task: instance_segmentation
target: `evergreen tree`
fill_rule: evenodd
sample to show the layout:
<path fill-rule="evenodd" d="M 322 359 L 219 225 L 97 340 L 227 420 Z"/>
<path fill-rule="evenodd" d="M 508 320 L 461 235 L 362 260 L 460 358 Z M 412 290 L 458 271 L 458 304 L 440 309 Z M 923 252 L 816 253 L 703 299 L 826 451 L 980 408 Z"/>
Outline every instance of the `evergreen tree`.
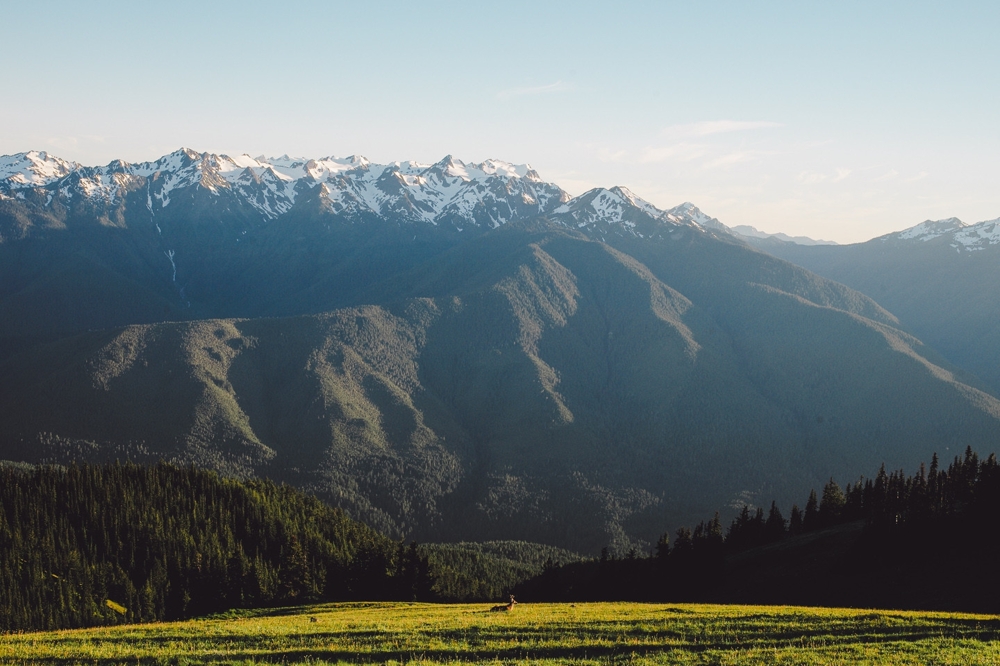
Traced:
<path fill-rule="evenodd" d="M 765 525 L 765 536 L 767 541 L 771 542 L 779 540 L 785 536 L 786 522 L 777 506 L 775 501 L 772 501 L 771 507 Z"/>
<path fill-rule="evenodd" d="M 707 524 L 706 531 L 706 540 L 710 548 L 714 549 L 718 549 L 722 547 L 724 540 L 719 511 L 716 511 L 712 520 Z"/>
<path fill-rule="evenodd" d="M 824 487 L 821 502 L 819 508 L 820 522 L 823 526 L 827 526 L 835 524 L 839 522 L 842 516 L 846 500 L 845 493 L 832 477 Z"/>
<path fill-rule="evenodd" d="M 281 562 L 278 572 L 280 596 L 283 602 L 294 603 L 301 600 L 310 600 L 312 589 L 312 578 L 306 553 L 299 540 L 295 534 L 289 534 L 281 552 Z"/>
<path fill-rule="evenodd" d="M 845 520 L 857 520 L 863 518 L 865 513 L 864 500 L 864 479 L 862 478 L 854 485 L 848 484 L 845 494 L 846 499 L 843 512 L 843 516 Z"/>
<path fill-rule="evenodd" d="M 752 523 L 751 540 L 752 545 L 758 545 L 764 542 L 766 538 L 766 520 L 764 515 L 764 511 L 762 507 L 758 507 L 755 512 Z"/>
<path fill-rule="evenodd" d="M 664 532 L 658 539 L 656 546 L 655 556 L 658 562 L 665 562 L 669 556 L 670 550 L 670 544 L 669 533 Z"/>
<path fill-rule="evenodd" d="M 941 508 L 940 486 L 939 479 L 939 461 L 937 453 L 934 451 L 928 473 L 927 482 L 928 511 L 932 515 L 939 513 Z"/>
<path fill-rule="evenodd" d="M 433 583 L 430 575 L 428 559 L 420 553 L 417 542 L 411 542 L 408 548 L 400 544 L 398 577 L 401 587 L 400 597 L 411 601 L 430 600 Z"/>
<path fill-rule="evenodd" d="M 750 513 L 749 505 L 744 504 L 739 514 L 732 522 L 727 532 L 726 538 L 726 542 L 729 548 L 735 550 L 748 546 L 751 542 L 752 520 Z"/>
<path fill-rule="evenodd" d="M 866 501 L 866 506 L 871 507 L 868 511 L 870 521 L 884 522 L 888 514 L 889 496 L 889 477 L 883 464 L 880 468 L 877 474 L 873 485 L 869 493 L 870 497 Z"/>
<path fill-rule="evenodd" d="M 683 559 L 689 557 L 693 549 L 693 543 L 694 543 L 692 531 L 686 527 L 681 527 L 676 532 L 675 544 L 671 552 L 673 559 Z"/>
<path fill-rule="evenodd" d="M 819 515 L 817 494 L 815 490 L 811 490 L 809 497 L 807 501 L 803 518 L 803 530 L 807 531 L 815 529 L 819 526 Z"/>
<path fill-rule="evenodd" d="M 798 506 L 793 504 L 790 515 L 789 524 L 789 533 L 795 535 L 801 533 L 803 529 L 803 520 L 802 513 Z"/>

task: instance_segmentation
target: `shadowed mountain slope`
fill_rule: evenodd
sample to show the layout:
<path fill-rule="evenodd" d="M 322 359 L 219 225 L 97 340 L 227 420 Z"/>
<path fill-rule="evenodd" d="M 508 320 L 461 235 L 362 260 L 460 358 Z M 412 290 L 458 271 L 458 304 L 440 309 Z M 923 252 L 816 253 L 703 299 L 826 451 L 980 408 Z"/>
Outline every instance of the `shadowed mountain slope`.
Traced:
<path fill-rule="evenodd" d="M 609 542 L 620 549 L 649 543 L 666 527 L 692 521 L 721 505 L 762 495 L 788 501 L 833 475 L 844 478 L 882 463 L 906 467 L 943 442 L 977 445 L 991 439 L 1000 419 L 999 401 L 955 380 L 951 373 L 928 360 L 917 340 L 891 325 L 891 316 L 857 293 L 738 246 L 724 246 L 736 257 L 712 267 L 693 239 L 686 250 L 670 239 L 650 242 L 646 264 L 623 236 L 618 249 L 556 224 L 510 225 L 463 244 L 365 295 L 383 303 L 310 316 L 152 324 L 90 333 L 39 346 L 2 364 L 2 415 L 21 459 L 58 459 L 62 456 L 163 456 L 240 475 L 265 474 L 304 486 L 388 533 L 431 539 L 519 539 L 564 545 L 591 553 Z M 679 261 L 680 256 L 715 275 L 710 281 Z M 683 286 L 683 294 L 659 277 L 658 273 Z"/>

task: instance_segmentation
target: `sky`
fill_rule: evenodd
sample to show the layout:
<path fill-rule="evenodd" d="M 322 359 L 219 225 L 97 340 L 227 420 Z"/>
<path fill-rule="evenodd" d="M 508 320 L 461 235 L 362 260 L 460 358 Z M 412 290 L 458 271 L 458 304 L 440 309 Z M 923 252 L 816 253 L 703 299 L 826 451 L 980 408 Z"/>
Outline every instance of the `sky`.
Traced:
<path fill-rule="evenodd" d="M 1000 217 L 1000 2 L 493 2 L 133 2 L 0 1 L 0 155 L 40 149 L 87 165 L 152 160 L 182 146 L 215 153 L 313 157 L 361 154 L 378 163 L 411 160 L 432 164 L 448 154 L 467 162 L 493 158 L 530 165 L 575 196 L 593 187 L 623 185 L 662 209 L 689 201 L 724 223 L 842 242 L 859 242 L 924 221 L 956 216 L 969 223 Z"/>

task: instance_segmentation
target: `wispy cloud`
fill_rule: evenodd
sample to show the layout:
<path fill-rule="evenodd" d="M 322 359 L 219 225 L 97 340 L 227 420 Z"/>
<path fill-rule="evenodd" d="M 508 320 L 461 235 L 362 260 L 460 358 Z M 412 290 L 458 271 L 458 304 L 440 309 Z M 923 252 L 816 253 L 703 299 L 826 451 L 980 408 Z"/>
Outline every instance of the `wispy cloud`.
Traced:
<path fill-rule="evenodd" d="M 69 136 L 50 136 L 52 137 L 47 137 L 45 142 L 47 146 L 59 149 L 76 148 L 80 142 L 77 137 Z"/>
<path fill-rule="evenodd" d="M 800 183 L 807 184 L 814 184 L 822 182 L 828 178 L 825 174 L 814 172 L 803 171 L 797 175 L 797 179 Z"/>
<path fill-rule="evenodd" d="M 550 84 L 506 89 L 497 93 L 497 99 L 504 100 L 526 96 L 533 96 L 564 92 L 572 90 L 572 85 L 561 80 Z"/>
<path fill-rule="evenodd" d="M 599 159 L 603 162 L 624 162 L 627 158 L 627 152 L 624 150 L 620 150 L 614 151 L 605 149 L 600 151 L 598 154 Z"/>
<path fill-rule="evenodd" d="M 881 182 L 895 179 L 899 174 L 898 170 L 891 169 L 881 176 L 876 178 L 871 182 Z"/>
<path fill-rule="evenodd" d="M 105 136 L 95 135 L 65 136 L 47 136 L 38 148 L 56 152 L 65 151 L 70 153 L 82 149 L 92 148 L 95 146 L 104 144 L 105 140 Z"/>
<path fill-rule="evenodd" d="M 921 171 L 916 175 L 912 177 L 905 179 L 905 182 L 913 182 L 921 180 L 928 177 L 929 173 L 925 171 Z"/>
<path fill-rule="evenodd" d="M 736 164 L 750 161 L 756 158 L 758 154 L 753 151 L 736 151 L 718 157 L 707 162 L 701 166 L 705 169 L 712 169 L 728 167 Z"/>
<path fill-rule="evenodd" d="M 702 169 L 712 169 L 731 166 L 735 164 L 754 160 L 764 153 L 756 150 L 747 150 L 741 146 L 732 145 L 732 140 L 721 140 L 710 138 L 719 135 L 780 127 L 780 123 L 768 121 L 752 121 L 718 120 L 675 125 L 662 129 L 658 134 L 658 139 L 665 140 L 659 145 L 647 145 L 638 157 L 638 163 L 649 163 L 669 161 L 680 162 L 702 161 L 700 165 Z M 745 143 L 741 138 L 736 144 Z"/>
<path fill-rule="evenodd" d="M 719 134 L 782 127 L 781 123 L 766 121 L 747 121 L 719 120 L 717 121 L 702 121 L 693 123 L 673 125 L 663 129 L 659 134 L 665 138 L 702 137 Z"/>
<path fill-rule="evenodd" d="M 682 162 L 686 162 L 703 157 L 707 151 L 705 146 L 684 142 L 666 146 L 647 146 L 643 151 L 638 160 L 641 163 L 661 162 L 668 160 L 674 160 Z"/>
<path fill-rule="evenodd" d="M 815 184 L 827 181 L 834 183 L 842 181 L 850 176 L 853 170 L 846 168 L 836 168 L 832 176 L 825 173 L 809 171 L 802 171 L 795 177 L 799 182 L 805 184 Z"/>
<path fill-rule="evenodd" d="M 57 136 L 46 137 L 45 141 L 50 146 L 66 149 L 71 149 L 83 146 L 88 146 L 96 144 L 103 144 L 105 141 L 105 137 L 101 135 Z"/>

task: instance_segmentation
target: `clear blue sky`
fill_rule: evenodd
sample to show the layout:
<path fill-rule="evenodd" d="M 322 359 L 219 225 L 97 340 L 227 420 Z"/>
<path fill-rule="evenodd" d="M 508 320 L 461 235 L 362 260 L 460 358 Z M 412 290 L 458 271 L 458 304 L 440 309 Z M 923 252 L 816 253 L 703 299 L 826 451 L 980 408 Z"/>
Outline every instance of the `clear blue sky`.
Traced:
<path fill-rule="evenodd" d="M 448 153 L 469 162 L 492 157 L 530 165 L 575 195 L 593 186 L 625 185 L 661 208 L 689 200 L 726 223 L 848 242 L 863 240 L 931 218 L 957 216 L 969 223 L 1000 217 L 1000 3 L 845 2 L 455 3 L 298 2 L 0 2 L 0 154 L 40 149 L 90 165 L 152 159 L 181 146 L 213 152 L 309 156 L 362 154 L 375 161 L 436 161 Z"/>

